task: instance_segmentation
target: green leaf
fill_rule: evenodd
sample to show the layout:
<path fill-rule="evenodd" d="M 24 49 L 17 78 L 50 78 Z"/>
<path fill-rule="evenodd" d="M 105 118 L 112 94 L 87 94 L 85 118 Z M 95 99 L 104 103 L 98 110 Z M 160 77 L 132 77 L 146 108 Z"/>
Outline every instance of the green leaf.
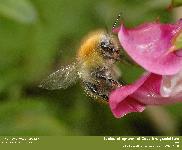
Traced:
<path fill-rule="evenodd" d="M 28 0 L 0 0 L 0 15 L 16 21 L 22 23 L 29 23 L 27 24 L 35 22 L 37 19 L 37 13 L 34 7 L 30 1 Z"/>
<path fill-rule="evenodd" d="M 177 7 L 178 6 L 182 6 L 182 0 L 172 0 L 172 6 Z"/>

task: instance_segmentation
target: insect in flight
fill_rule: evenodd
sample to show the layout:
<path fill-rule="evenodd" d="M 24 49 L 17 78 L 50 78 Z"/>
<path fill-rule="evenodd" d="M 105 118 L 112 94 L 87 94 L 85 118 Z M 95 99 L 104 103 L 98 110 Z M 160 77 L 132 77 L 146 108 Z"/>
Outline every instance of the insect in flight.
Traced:
<path fill-rule="evenodd" d="M 80 48 L 78 50 L 75 62 L 69 65 L 62 67 L 57 71 L 51 74 L 44 80 L 40 83 L 39 87 L 41 87 L 50 90 L 59 89 L 63 88 L 64 89 L 68 87 L 74 83 L 79 79 L 81 80 L 83 88 L 88 95 L 94 98 L 103 100 L 107 102 L 108 100 L 108 96 L 110 91 L 121 85 L 114 77 L 114 73 L 113 68 L 115 62 L 121 60 L 123 57 L 120 52 L 120 47 L 117 38 L 113 35 L 103 30 L 97 30 L 99 31 L 92 32 L 86 36 L 81 44 Z M 113 26 L 113 29 L 119 19 L 120 15 L 119 15 L 116 21 Z"/>

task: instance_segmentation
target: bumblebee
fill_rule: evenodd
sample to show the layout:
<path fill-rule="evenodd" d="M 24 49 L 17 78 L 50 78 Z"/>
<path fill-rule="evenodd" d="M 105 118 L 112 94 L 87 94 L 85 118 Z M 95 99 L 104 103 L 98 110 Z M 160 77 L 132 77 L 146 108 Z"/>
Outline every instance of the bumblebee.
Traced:
<path fill-rule="evenodd" d="M 99 30 L 90 33 L 82 40 L 80 47 L 77 52 L 76 60 L 71 64 L 66 66 L 62 66 L 59 70 L 49 75 L 46 79 L 42 81 L 39 87 L 44 88 L 50 90 L 60 89 L 64 89 L 75 83 L 79 78 L 85 91 L 88 95 L 96 99 L 103 100 L 107 102 L 109 93 L 114 89 L 122 85 L 118 82 L 114 76 L 115 73 L 113 68 L 115 62 L 120 60 L 124 57 L 121 54 L 120 49 L 117 38 L 113 35 L 103 30 Z"/>

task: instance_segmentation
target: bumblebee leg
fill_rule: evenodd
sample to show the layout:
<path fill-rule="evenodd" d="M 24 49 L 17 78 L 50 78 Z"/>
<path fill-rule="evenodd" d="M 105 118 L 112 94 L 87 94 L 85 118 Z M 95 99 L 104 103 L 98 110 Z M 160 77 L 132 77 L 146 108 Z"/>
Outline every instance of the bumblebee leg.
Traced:
<path fill-rule="evenodd" d="M 105 79 L 107 80 L 112 84 L 110 85 L 117 87 L 125 85 L 127 85 L 127 83 L 121 78 L 120 82 L 111 78 L 107 78 L 109 79 Z"/>
<path fill-rule="evenodd" d="M 103 68 L 95 72 L 91 72 L 93 73 L 91 74 L 95 76 L 95 78 L 104 80 L 108 86 L 114 88 L 120 86 L 124 84 L 124 82 L 120 83 L 117 81 L 111 78 L 113 77 L 111 75 L 108 70 L 109 69 Z"/>
<path fill-rule="evenodd" d="M 113 79 L 109 79 L 111 78 L 107 79 L 106 77 L 106 79 L 112 87 L 118 87 L 122 85 L 122 84 L 117 81 Z"/>
<path fill-rule="evenodd" d="M 105 93 L 104 95 L 100 89 L 99 91 L 99 85 L 97 85 L 93 83 L 84 81 L 85 82 L 83 82 L 86 88 L 86 91 L 90 93 L 91 96 L 94 96 L 95 95 L 102 98 L 103 100 L 108 101 L 108 97 Z"/>

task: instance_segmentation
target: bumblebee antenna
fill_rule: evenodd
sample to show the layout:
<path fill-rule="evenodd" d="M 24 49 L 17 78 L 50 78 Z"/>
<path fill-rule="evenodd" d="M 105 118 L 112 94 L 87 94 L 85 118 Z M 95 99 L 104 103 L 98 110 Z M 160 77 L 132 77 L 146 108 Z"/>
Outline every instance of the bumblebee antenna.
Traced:
<path fill-rule="evenodd" d="M 116 20 L 113 25 L 112 28 L 113 29 L 114 29 L 118 22 L 121 17 L 121 13 L 119 13 Z"/>

